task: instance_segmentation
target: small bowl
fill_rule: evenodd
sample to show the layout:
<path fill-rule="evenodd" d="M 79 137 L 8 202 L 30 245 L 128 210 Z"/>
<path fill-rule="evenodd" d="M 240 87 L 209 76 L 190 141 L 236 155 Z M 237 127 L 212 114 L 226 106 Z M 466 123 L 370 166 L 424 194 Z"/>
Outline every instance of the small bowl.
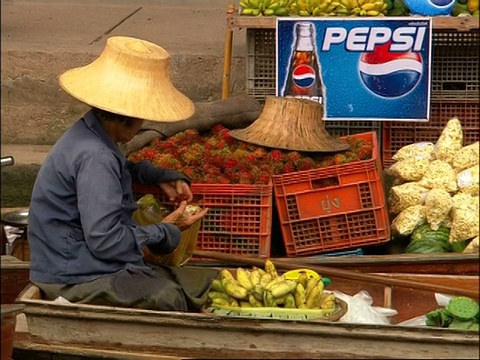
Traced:
<path fill-rule="evenodd" d="M 28 226 L 28 222 L 29 210 L 28 208 L 26 209 L 16 210 L 3 214 L 1 219 L 3 223 L 8 225 L 15 226 Z"/>

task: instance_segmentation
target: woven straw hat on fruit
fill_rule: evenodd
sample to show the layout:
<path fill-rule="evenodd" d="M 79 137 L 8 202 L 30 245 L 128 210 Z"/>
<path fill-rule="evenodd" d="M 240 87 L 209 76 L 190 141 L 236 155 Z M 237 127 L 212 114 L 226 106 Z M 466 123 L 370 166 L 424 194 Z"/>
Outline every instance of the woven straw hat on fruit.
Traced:
<path fill-rule="evenodd" d="M 266 98 L 266 102 L 262 112 L 258 118 L 249 126 L 244 129 L 236 129 L 230 131 L 230 135 L 236 139 L 253 144 L 267 147 L 293 151 L 310 152 L 335 152 L 349 149 L 348 144 L 331 136 L 325 129 L 323 119 L 323 106 L 317 102 L 304 99 L 286 98 L 270 96 Z"/>
<path fill-rule="evenodd" d="M 161 47 L 151 42 L 130 37 L 116 36 L 109 38 L 103 51 L 99 57 L 88 65 L 67 71 L 60 76 L 59 82 L 62 88 L 73 97 L 91 106 L 110 112 L 135 118 L 153 121 L 171 122 L 187 119 L 194 114 L 194 103 L 175 88 L 170 79 L 168 70 L 170 58 L 169 53 Z"/>

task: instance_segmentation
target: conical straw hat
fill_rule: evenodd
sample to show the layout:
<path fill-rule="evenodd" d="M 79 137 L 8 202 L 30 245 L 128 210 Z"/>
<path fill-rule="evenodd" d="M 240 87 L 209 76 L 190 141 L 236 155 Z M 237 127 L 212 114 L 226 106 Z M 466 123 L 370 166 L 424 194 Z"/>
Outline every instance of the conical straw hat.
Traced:
<path fill-rule="evenodd" d="M 237 129 L 230 131 L 230 136 L 242 141 L 262 146 L 286 150 L 306 152 L 333 152 L 345 150 L 349 148 L 348 144 L 334 138 L 325 130 L 323 118 L 323 106 L 316 102 L 304 99 L 287 98 L 268 96 L 265 105 L 261 114 L 253 123 L 244 129 Z"/>
<path fill-rule="evenodd" d="M 85 66 L 69 70 L 60 76 L 59 82 L 62 88 L 73 97 L 91 106 L 110 112 L 135 118 L 153 121 L 172 122 L 186 119 L 194 115 L 194 106 L 193 102 L 177 90 L 172 83 L 168 72 L 170 57 L 167 51 L 157 45 L 147 41 L 129 37 L 116 36 L 109 38 L 103 51 L 99 57 L 91 63 Z"/>

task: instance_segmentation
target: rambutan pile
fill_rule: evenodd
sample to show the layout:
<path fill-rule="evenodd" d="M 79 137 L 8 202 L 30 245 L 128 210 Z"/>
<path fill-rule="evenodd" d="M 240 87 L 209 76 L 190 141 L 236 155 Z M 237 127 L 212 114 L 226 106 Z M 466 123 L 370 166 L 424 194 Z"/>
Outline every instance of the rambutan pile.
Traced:
<path fill-rule="evenodd" d="M 327 155 L 316 153 L 302 153 L 295 151 L 286 151 L 261 147 L 243 142 L 230 137 L 229 130 L 220 124 L 216 124 L 208 133 L 200 134 L 194 129 L 189 129 L 163 140 L 155 139 L 147 146 L 129 155 L 129 160 L 136 162 L 143 160 L 149 161 L 156 166 L 181 172 L 193 182 L 213 184 L 268 184 L 272 175 L 276 175 L 334 165 L 345 164 L 354 161 L 370 159 L 372 155 L 373 144 L 348 135 L 344 140 L 351 145 L 347 151 Z"/>

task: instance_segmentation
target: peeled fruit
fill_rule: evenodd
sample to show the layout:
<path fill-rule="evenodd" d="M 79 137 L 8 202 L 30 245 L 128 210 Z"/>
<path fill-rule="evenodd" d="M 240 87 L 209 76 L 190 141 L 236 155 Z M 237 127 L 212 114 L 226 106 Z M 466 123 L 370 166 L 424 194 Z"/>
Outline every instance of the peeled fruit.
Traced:
<path fill-rule="evenodd" d="M 201 207 L 197 205 L 187 205 L 185 211 L 185 213 L 188 213 L 189 215 L 193 215 L 201 210 Z"/>

